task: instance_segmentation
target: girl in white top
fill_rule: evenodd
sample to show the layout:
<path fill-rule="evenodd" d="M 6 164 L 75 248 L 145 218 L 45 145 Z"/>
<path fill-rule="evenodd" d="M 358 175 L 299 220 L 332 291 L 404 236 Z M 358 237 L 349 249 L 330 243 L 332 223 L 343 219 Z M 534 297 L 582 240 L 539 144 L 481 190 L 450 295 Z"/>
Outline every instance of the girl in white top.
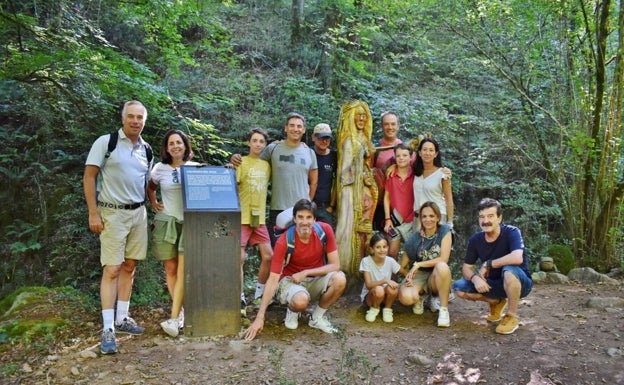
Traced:
<path fill-rule="evenodd" d="M 377 232 L 372 236 L 369 245 L 373 254 L 362 259 L 359 270 L 363 273 L 364 283 L 361 294 L 362 301 L 366 303 L 369 307 L 365 317 L 366 321 L 370 322 L 374 322 L 380 311 L 380 307 L 383 302 L 383 307 L 382 318 L 384 322 L 393 322 L 393 313 L 392 306 L 398 295 L 399 284 L 392 279 L 393 274 L 399 273 L 406 275 L 406 270 L 402 268 L 394 258 L 388 257 L 388 252 L 389 244 L 386 235 L 382 232 Z"/>
<path fill-rule="evenodd" d="M 193 155 L 188 137 L 180 130 L 169 130 L 165 135 L 162 144 L 160 154 L 162 160 L 153 167 L 148 185 L 147 192 L 152 208 L 156 212 L 152 229 L 151 250 L 153 255 L 164 263 L 168 290 L 173 302 L 170 319 L 161 323 L 163 330 L 172 337 L 176 337 L 183 324 L 183 314 L 182 305 L 184 286 L 184 256 L 182 231 L 183 221 L 183 205 L 182 188 L 180 182 L 180 165 L 198 165 L 199 163 L 190 161 Z M 162 202 L 157 201 L 156 192 L 159 187 L 161 191 Z"/>
<path fill-rule="evenodd" d="M 417 154 L 417 158 L 414 164 L 414 180 L 413 184 L 414 202 L 414 210 L 417 214 L 419 209 L 425 202 L 431 201 L 435 202 L 440 209 L 441 213 L 440 224 L 448 224 L 452 229 L 453 225 L 454 208 L 450 176 L 444 170 L 438 144 L 436 140 L 432 138 L 425 138 L 420 141 Z M 414 223 L 419 225 L 419 221 L 415 220 Z"/>

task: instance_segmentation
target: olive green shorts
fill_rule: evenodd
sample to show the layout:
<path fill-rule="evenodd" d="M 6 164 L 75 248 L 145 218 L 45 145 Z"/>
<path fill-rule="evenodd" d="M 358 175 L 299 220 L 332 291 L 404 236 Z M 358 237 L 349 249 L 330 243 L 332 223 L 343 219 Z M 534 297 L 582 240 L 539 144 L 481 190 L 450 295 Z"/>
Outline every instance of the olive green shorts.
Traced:
<path fill-rule="evenodd" d="M 154 257 L 159 260 L 168 260 L 176 257 L 184 252 L 183 244 L 183 224 L 179 223 L 175 223 L 177 234 L 177 238 L 175 243 L 170 243 L 164 240 L 167 228 L 167 221 L 154 220 L 151 236 L 151 252 Z"/>

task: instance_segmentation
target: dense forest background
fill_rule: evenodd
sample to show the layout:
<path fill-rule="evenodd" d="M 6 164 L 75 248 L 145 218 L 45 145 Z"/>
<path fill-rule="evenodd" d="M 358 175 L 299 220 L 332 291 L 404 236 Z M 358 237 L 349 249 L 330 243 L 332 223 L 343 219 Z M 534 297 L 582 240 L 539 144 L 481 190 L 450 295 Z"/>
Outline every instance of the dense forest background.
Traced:
<path fill-rule="evenodd" d="M 296 110 L 306 116 L 308 129 L 323 121 L 335 128 L 341 103 L 354 97 L 368 102 L 374 115 L 375 139 L 380 137 L 379 113 L 394 109 L 401 118 L 401 136 L 405 141 L 429 131 L 440 141 L 445 164 L 452 169 L 458 239 L 453 260 L 457 265 L 468 236 L 477 230 L 475 205 L 486 195 L 502 200 L 505 220 L 521 228 L 533 265 L 541 255 L 568 250 L 575 264 L 604 271 L 623 265 L 622 198 L 624 194 L 622 138 L 624 3 L 615 1 L 491 0 L 249 0 L 245 1 L 101 0 L 8 0 L 0 3 L 0 137 L 5 145 L 0 152 L 0 229 L 0 297 L 23 285 L 68 285 L 97 294 L 100 271 L 98 238 L 89 233 L 81 182 L 85 159 L 94 138 L 120 127 L 120 106 L 129 99 L 139 99 L 149 108 L 144 137 L 157 149 L 165 131 L 175 127 L 192 135 L 199 162 L 224 165 L 230 153 L 244 151 L 242 140 L 251 126 L 266 127 L 273 139 L 281 139 L 286 113 Z M 159 265 L 152 259 L 139 267 L 134 301 L 147 302 L 166 296 Z"/>

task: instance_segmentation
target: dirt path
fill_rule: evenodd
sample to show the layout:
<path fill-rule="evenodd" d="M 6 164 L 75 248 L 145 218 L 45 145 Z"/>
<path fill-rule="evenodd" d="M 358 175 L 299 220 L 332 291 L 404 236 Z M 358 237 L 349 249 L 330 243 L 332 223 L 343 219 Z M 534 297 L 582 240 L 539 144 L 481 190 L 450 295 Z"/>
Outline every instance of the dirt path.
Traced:
<path fill-rule="evenodd" d="M 521 327 L 514 335 L 504 336 L 494 334 L 494 326 L 485 322 L 485 305 L 455 299 L 450 306 L 452 326 L 446 330 L 435 327 L 436 316 L 428 311 L 422 316 L 413 315 L 410 309 L 395 305 L 395 323 L 385 324 L 379 319 L 373 324 L 363 321 L 364 312 L 356 295 L 345 296 L 328 315 L 345 332 L 335 337 L 310 328 L 303 319 L 297 331 L 286 330 L 282 325 L 285 308 L 274 307 L 269 310 L 264 332 L 250 344 L 236 337 L 172 339 L 162 333 L 157 323 L 165 318 L 162 309 L 134 315 L 149 328 L 145 335 L 119 338 L 120 354 L 99 357 L 98 333 L 93 332 L 93 324 L 80 325 L 82 333 L 89 333 L 74 348 L 49 357 L 45 363 L 18 377 L 2 379 L 5 384 L 477 384 L 624 384 L 624 308 L 590 308 L 585 305 L 591 297 L 624 297 L 624 286 L 590 286 L 571 284 L 567 285 L 538 285 L 520 306 Z"/>

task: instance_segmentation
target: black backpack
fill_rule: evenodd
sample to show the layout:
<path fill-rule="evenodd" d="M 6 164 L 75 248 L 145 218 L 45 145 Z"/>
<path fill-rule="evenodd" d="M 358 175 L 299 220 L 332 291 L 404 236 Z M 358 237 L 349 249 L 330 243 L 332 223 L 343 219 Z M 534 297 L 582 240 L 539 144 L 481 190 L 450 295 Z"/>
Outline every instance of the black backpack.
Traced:
<path fill-rule="evenodd" d="M 101 167 L 102 167 L 111 154 L 115 149 L 118 141 L 119 135 L 119 131 L 115 131 L 110 133 L 107 151 L 105 155 L 105 160 Z M 151 164 L 153 159 L 153 152 L 151 147 L 148 143 L 144 143 L 148 164 Z"/>
<path fill-rule="evenodd" d="M 111 154 L 115 150 L 118 141 L 119 135 L 118 130 L 110 133 L 107 149 L 104 160 L 100 166 L 100 169 L 102 169 L 106 163 Z M 148 167 L 151 168 L 153 157 L 153 151 L 151 147 L 148 143 L 144 143 L 146 153 L 146 157 L 148 161 Z M 98 173 L 96 184 L 96 195 L 101 191 L 101 173 Z"/>

